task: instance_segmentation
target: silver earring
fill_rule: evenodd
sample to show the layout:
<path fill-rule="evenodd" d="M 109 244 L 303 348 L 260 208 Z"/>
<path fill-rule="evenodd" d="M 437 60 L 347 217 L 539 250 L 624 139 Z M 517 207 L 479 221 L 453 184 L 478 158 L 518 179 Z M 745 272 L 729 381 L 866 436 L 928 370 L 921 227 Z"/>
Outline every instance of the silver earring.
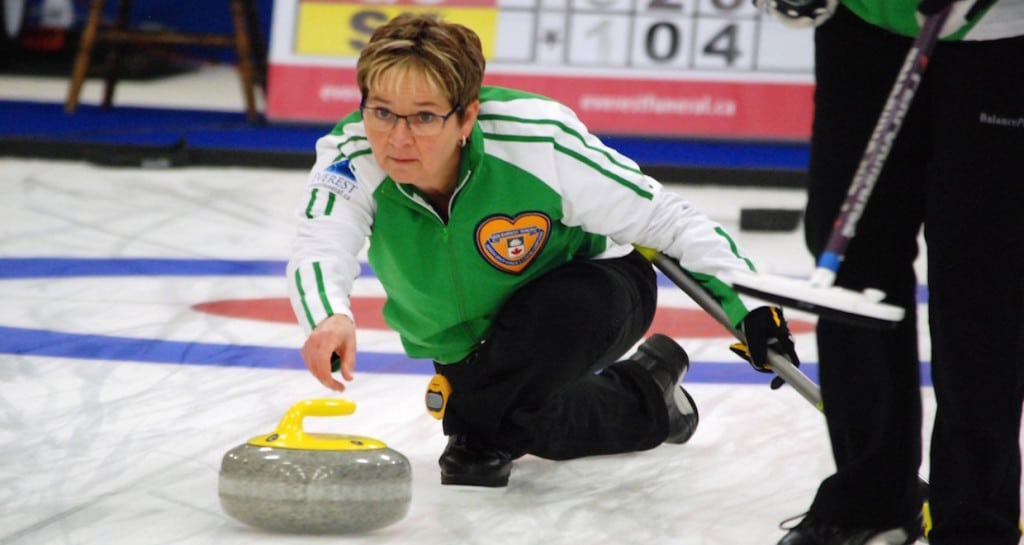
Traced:
<path fill-rule="evenodd" d="M 463 135 L 460 141 L 460 147 L 463 148 L 467 145 L 467 137 L 464 135 Z"/>

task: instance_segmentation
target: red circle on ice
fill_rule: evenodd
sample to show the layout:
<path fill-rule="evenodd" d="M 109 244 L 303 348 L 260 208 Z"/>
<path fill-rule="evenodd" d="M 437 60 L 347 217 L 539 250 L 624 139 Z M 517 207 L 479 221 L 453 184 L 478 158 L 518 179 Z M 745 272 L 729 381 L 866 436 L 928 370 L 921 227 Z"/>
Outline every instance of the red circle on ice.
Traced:
<path fill-rule="evenodd" d="M 297 323 L 288 299 L 282 298 L 237 299 L 207 302 L 194 305 L 194 309 L 201 312 L 227 317 L 281 323 Z M 658 307 L 650 331 L 662 333 L 674 338 L 729 337 L 723 328 L 702 310 Z M 352 301 L 353 311 L 361 329 L 388 329 L 382 317 L 381 311 L 385 300 L 383 297 L 354 297 Z M 789 326 L 793 334 L 812 332 L 815 326 L 809 322 L 790 319 Z"/>

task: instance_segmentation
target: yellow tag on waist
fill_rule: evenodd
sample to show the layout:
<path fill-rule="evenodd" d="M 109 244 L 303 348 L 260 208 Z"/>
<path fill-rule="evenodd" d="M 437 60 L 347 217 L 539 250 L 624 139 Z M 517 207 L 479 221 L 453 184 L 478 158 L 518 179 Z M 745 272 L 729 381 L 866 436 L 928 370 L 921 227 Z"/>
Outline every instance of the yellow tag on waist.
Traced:
<path fill-rule="evenodd" d="M 451 392 L 451 385 L 447 378 L 440 374 L 436 374 L 432 378 L 427 387 L 425 397 L 425 402 L 427 413 L 439 420 L 443 419 L 447 405 Z"/>

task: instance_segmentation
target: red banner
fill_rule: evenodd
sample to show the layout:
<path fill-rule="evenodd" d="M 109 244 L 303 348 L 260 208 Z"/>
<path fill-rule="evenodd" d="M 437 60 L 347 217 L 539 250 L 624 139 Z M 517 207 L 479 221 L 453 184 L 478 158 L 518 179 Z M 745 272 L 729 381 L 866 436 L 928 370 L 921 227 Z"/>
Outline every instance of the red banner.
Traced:
<path fill-rule="evenodd" d="M 592 77 L 564 77 L 501 73 L 487 75 L 485 84 L 516 88 L 551 97 L 569 106 L 593 132 L 605 134 L 624 134 L 786 140 L 805 140 L 809 137 L 812 114 L 813 85 L 805 84 L 683 80 L 679 81 Z M 270 70 L 268 111 L 283 119 L 320 122 L 340 119 L 358 107 L 360 96 L 356 85 L 354 68 L 292 65 L 272 65 Z"/>

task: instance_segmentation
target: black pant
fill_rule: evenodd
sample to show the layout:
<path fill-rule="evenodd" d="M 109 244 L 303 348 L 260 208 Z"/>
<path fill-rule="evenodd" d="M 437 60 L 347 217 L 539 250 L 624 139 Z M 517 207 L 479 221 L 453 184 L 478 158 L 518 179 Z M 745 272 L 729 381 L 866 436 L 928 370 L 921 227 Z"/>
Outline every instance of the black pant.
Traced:
<path fill-rule="evenodd" d="M 920 509 L 915 486 L 921 451 L 921 419 L 914 262 L 918 254 L 917 237 L 923 224 L 928 248 L 928 279 L 933 383 L 938 405 L 931 446 L 932 544 L 1017 544 L 1021 469 L 1019 439 L 1024 383 L 1024 227 L 1024 37 L 1006 41 L 939 43 L 841 266 L 836 284 L 854 289 L 877 287 L 888 293 L 888 301 L 907 308 L 907 318 L 895 331 L 874 331 L 821 320 L 817 330 L 822 393 L 837 472 L 822 483 L 810 511 L 816 516 L 856 526 L 892 527 L 908 520 Z M 808 248 L 816 255 L 821 253 L 862 154 L 911 42 L 870 26 L 841 7 L 835 16 L 816 30 L 816 87 L 806 231 Z"/>
<path fill-rule="evenodd" d="M 518 456 L 529 453 L 553 460 L 649 449 L 662 443 L 667 435 L 667 417 L 662 393 L 647 372 L 633 361 L 614 362 L 631 348 L 650 326 L 656 308 L 656 286 L 653 268 L 635 252 L 620 259 L 575 261 L 550 272 L 514 293 L 502 308 L 483 346 L 463 362 L 435 367 L 451 381 L 452 391 L 444 420 L 445 434 L 468 434 Z"/>

